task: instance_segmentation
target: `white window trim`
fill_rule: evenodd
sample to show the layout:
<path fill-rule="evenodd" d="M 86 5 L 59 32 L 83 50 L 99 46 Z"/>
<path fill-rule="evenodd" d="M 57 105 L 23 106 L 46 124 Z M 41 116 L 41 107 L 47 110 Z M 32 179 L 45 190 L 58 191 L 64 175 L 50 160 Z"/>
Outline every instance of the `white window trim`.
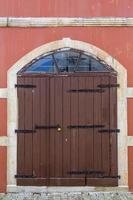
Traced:
<path fill-rule="evenodd" d="M 8 86 L 7 90 L 8 116 L 8 120 L 7 124 L 8 128 L 8 149 L 7 172 L 7 191 L 22 191 L 28 188 L 32 191 L 33 187 L 26 187 L 20 186 L 20 187 L 16 185 L 16 180 L 14 176 L 16 174 L 17 164 L 17 138 L 15 133 L 15 129 L 17 129 L 18 123 L 17 89 L 13 86 L 17 83 L 17 72 L 24 67 L 24 66 L 37 57 L 50 51 L 56 50 L 60 48 L 64 48 L 68 47 L 78 49 L 86 52 L 93 57 L 97 57 L 102 60 L 109 65 L 118 72 L 118 82 L 120 86 L 117 91 L 118 107 L 117 117 L 118 123 L 118 128 L 120 129 L 120 133 L 118 135 L 118 173 L 121 177 L 118 184 L 120 188 L 128 188 L 128 170 L 127 137 L 127 94 L 130 93 L 127 89 L 127 70 L 116 60 L 107 53 L 93 45 L 84 42 L 73 40 L 69 38 L 64 38 L 64 39 L 45 44 L 35 49 L 23 57 L 8 70 L 8 77 L 7 82 Z M 96 189 L 92 186 L 92 190 Z M 47 187 L 42 187 L 45 188 Z"/>

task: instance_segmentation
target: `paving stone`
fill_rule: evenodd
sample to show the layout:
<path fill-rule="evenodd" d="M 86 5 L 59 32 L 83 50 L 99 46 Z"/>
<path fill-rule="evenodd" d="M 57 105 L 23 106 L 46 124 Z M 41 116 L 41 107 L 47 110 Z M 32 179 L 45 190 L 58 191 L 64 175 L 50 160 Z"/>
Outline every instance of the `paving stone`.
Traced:
<path fill-rule="evenodd" d="M 61 200 L 61 196 L 54 196 L 53 200 Z"/>
<path fill-rule="evenodd" d="M 40 200 L 48 200 L 48 198 L 47 194 L 41 193 L 41 195 Z"/>
<path fill-rule="evenodd" d="M 133 200 L 133 194 L 131 193 L 117 192 L 113 193 L 109 192 L 92 192 L 86 193 L 88 192 L 82 193 L 76 193 L 71 192 L 67 193 L 48 193 L 50 194 L 44 193 L 16 193 L 0 194 L 0 200 Z"/>
<path fill-rule="evenodd" d="M 133 200 L 133 194 L 131 193 L 124 193 L 123 195 L 123 193 L 120 195 L 121 199 L 122 200 L 128 200 L 126 199 L 130 200 Z"/>
<path fill-rule="evenodd" d="M 91 200 L 91 197 L 89 193 L 83 193 L 82 196 L 82 198 L 80 199 L 85 200 Z"/>

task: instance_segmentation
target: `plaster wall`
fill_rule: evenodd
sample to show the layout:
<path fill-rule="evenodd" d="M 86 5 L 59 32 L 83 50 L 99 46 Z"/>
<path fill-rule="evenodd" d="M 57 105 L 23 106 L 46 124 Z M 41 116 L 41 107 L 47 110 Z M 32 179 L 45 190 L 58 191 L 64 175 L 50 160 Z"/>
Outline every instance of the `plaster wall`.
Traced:
<path fill-rule="evenodd" d="M 14 130 L 17 124 L 17 110 L 15 106 L 17 103 L 16 98 L 16 94 L 14 89 L 14 85 L 16 81 L 16 75 L 12 74 L 11 70 L 11 66 L 15 66 L 17 70 L 16 69 L 15 73 L 27 63 L 38 55 L 45 52 L 50 51 L 52 49 L 66 46 L 70 46 L 72 45 L 80 49 L 85 48 L 86 51 L 91 53 L 99 57 L 112 66 L 113 66 L 118 70 L 119 78 L 119 82 L 122 88 L 118 92 L 119 98 L 120 96 L 119 118 L 122 117 L 119 121 L 119 129 L 121 126 L 122 134 L 120 137 L 119 150 L 122 154 L 119 154 L 119 166 L 121 166 L 122 178 L 120 182 L 120 186 L 128 186 L 128 176 L 129 178 L 129 186 L 131 190 L 133 187 L 133 179 L 131 175 L 131 169 L 132 165 L 130 164 L 133 153 L 133 148 L 130 148 L 129 153 L 129 177 L 127 173 L 128 169 L 127 155 L 128 146 L 133 146 L 132 131 L 132 113 L 131 108 L 133 104 L 133 87 L 132 89 L 133 84 L 132 73 L 133 75 L 132 62 L 132 56 L 133 50 L 131 45 L 133 41 L 132 35 L 133 33 L 133 29 L 128 27 L 107 27 L 109 28 L 101 27 L 60 27 L 56 28 L 20 28 L 0 28 L 0 44 L 1 42 L 0 50 L 1 56 L 0 65 L 1 69 L 0 78 L 0 116 L 1 120 L 0 131 L 0 143 L 0 147 L 2 154 L 3 160 L 0 160 L 0 166 L 4 162 L 6 167 L 2 169 L 3 180 L 0 186 L 2 191 L 4 191 L 6 187 L 6 184 L 11 185 L 15 185 L 14 179 L 10 179 L 9 177 L 14 177 L 16 170 L 16 163 L 14 166 L 14 163 L 8 159 L 8 174 L 8 179 L 6 179 L 7 170 L 6 166 L 6 146 L 8 146 L 8 154 L 8 158 L 12 156 L 15 158 L 16 154 L 16 149 L 14 148 L 16 145 L 16 138 L 14 141 Z M 52 47 L 47 46 L 43 47 L 42 50 L 38 49 L 39 51 L 35 53 L 35 51 L 29 52 L 37 47 L 42 45 L 71 35 L 71 40 L 64 40 L 60 44 L 55 42 Z M 83 41 L 88 44 L 93 44 L 84 48 L 80 42 L 76 44 L 73 42 L 71 43 L 72 40 Z M 22 60 L 14 65 L 12 65 L 26 54 L 28 55 Z M 8 130 L 7 127 L 7 98 L 8 100 Z M 11 72 L 10 78 L 7 79 L 7 71 L 8 71 Z M 95 51 L 95 46 L 99 47 L 102 51 Z M 130 102 L 128 104 L 128 112 L 127 109 L 127 98 L 130 98 Z M 129 129 L 127 129 L 127 112 L 128 114 L 128 125 Z M 127 132 L 131 136 L 127 138 Z M 103 50 L 109 54 L 103 53 L 102 55 Z M 117 59 L 122 65 L 118 64 Z M 117 68 L 118 65 L 123 67 Z M 8 138 L 6 136 L 8 131 Z M 8 82 L 8 88 L 6 87 Z M 11 172 L 10 169 L 14 169 Z M 127 85 L 127 80 L 128 82 L 128 88 Z M 8 180 L 8 183 L 5 181 Z M 1 149 L 5 149 L 4 151 Z M 10 189 L 11 187 L 7 188 Z"/>
<path fill-rule="evenodd" d="M 65 1 L 61 0 L 31 0 L 33 1 L 27 0 L 29 1 L 23 0 L 12 0 L 12 4 L 10 0 L 1 0 L 0 3 L 0 16 L 15 16 L 19 17 L 23 16 L 44 17 L 57 17 L 86 17 L 115 16 L 115 17 L 120 16 L 126 16 L 124 17 L 132 16 L 133 6 L 133 1 L 131 0 L 125 0 L 127 1 L 121 0 L 91 0 L 85 0 L 81 2 L 80 0 L 69 0 Z"/>

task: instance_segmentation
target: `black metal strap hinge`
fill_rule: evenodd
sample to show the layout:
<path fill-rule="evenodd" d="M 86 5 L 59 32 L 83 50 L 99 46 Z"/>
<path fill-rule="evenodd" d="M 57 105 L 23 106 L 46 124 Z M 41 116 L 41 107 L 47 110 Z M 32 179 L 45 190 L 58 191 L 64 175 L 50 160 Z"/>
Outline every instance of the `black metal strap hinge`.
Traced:
<path fill-rule="evenodd" d="M 55 125 L 47 126 L 43 126 L 39 125 L 41 126 L 37 125 L 36 124 L 35 129 L 56 129 L 60 128 L 60 125 Z"/>
<path fill-rule="evenodd" d="M 15 88 L 36 88 L 36 85 L 28 84 L 15 84 Z"/>
<path fill-rule="evenodd" d="M 15 175 L 15 177 L 16 179 L 21 178 L 36 178 L 36 176 L 30 175 Z"/>
<path fill-rule="evenodd" d="M 104 88 L 109 88 L 116 87 L 120 87 L 120 84 L 99 84 L 101 85 L 97 85 L 97 87 Z"/>
<path fill-rule="evenodd" d="M 36 130 L 30 129 L 17 129 L 16 128 L 15 133 L 32 133 L 36 132 Z"/>
<path fill-rule="evenodd" d="M 95 170 L 93 169 L 87 169 L 89 170 L 86 169 L 84 170 L 72 171 L 68 172 L 68 174 L 73 175 L 78 175 L 85 174 L 83 175 L 97 174 L 103 176 L 101 175 L 105 173 L 104 172 Z"/>
<path fill-rule="evenodd" d="M 98 178 L 112 178 L 116 179 L 116 178 L 118 179 L 122 178 L 118 175 L 119 176 L 103 176 L 99 175 Z"/>
<path fill-rule="evenodd" d="M 71 125 L 67 126 L 67 128 L 103 128 L 105 126 L 103 125 Z"/>
<path fill-rule="evenodd" d="M 105 91 L 102 89 L 69 89 L 71 90 L 67 90 L 67 92 L 74 92 L 72 93 L 81 92 L 100 92 L 98 93 L 103 92 Z"/>
<path fill-rule="evenodd" d="M 37 125 L 36 124 L 35 129 L 17 129 L 16 128 L 15 133 L 34 133 L 38 130 L 36 129 L 61 129 L 60 125 L 56 124 L 58 125 L 46 126 L 41 126 Z"/>
<path fill-rule="evenodd" d="M 120 131 L 120 129 L 102 129 L 97 132 L 106 133 L 119 133 Z"/>

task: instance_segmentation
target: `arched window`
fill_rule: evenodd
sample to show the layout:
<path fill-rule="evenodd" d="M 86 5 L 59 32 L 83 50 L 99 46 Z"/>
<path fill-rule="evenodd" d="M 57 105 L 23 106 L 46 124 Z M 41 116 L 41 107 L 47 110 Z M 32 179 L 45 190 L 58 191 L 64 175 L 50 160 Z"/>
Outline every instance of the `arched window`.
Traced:
<path fill-rule="evenodd" d="M 84 52 L 72 49 L 66 49 L 64 50 L 59 50 L 55 52 L 53 52 L 47 55 L 43 56 L 38 59 L 35 60 L 23 69 L 22 72 L 27 73 L 61 73 L 80 72 L 110 72 L 114 71 L 111 67 L 105 64 L 89 55 L 85 54 Z"/>

